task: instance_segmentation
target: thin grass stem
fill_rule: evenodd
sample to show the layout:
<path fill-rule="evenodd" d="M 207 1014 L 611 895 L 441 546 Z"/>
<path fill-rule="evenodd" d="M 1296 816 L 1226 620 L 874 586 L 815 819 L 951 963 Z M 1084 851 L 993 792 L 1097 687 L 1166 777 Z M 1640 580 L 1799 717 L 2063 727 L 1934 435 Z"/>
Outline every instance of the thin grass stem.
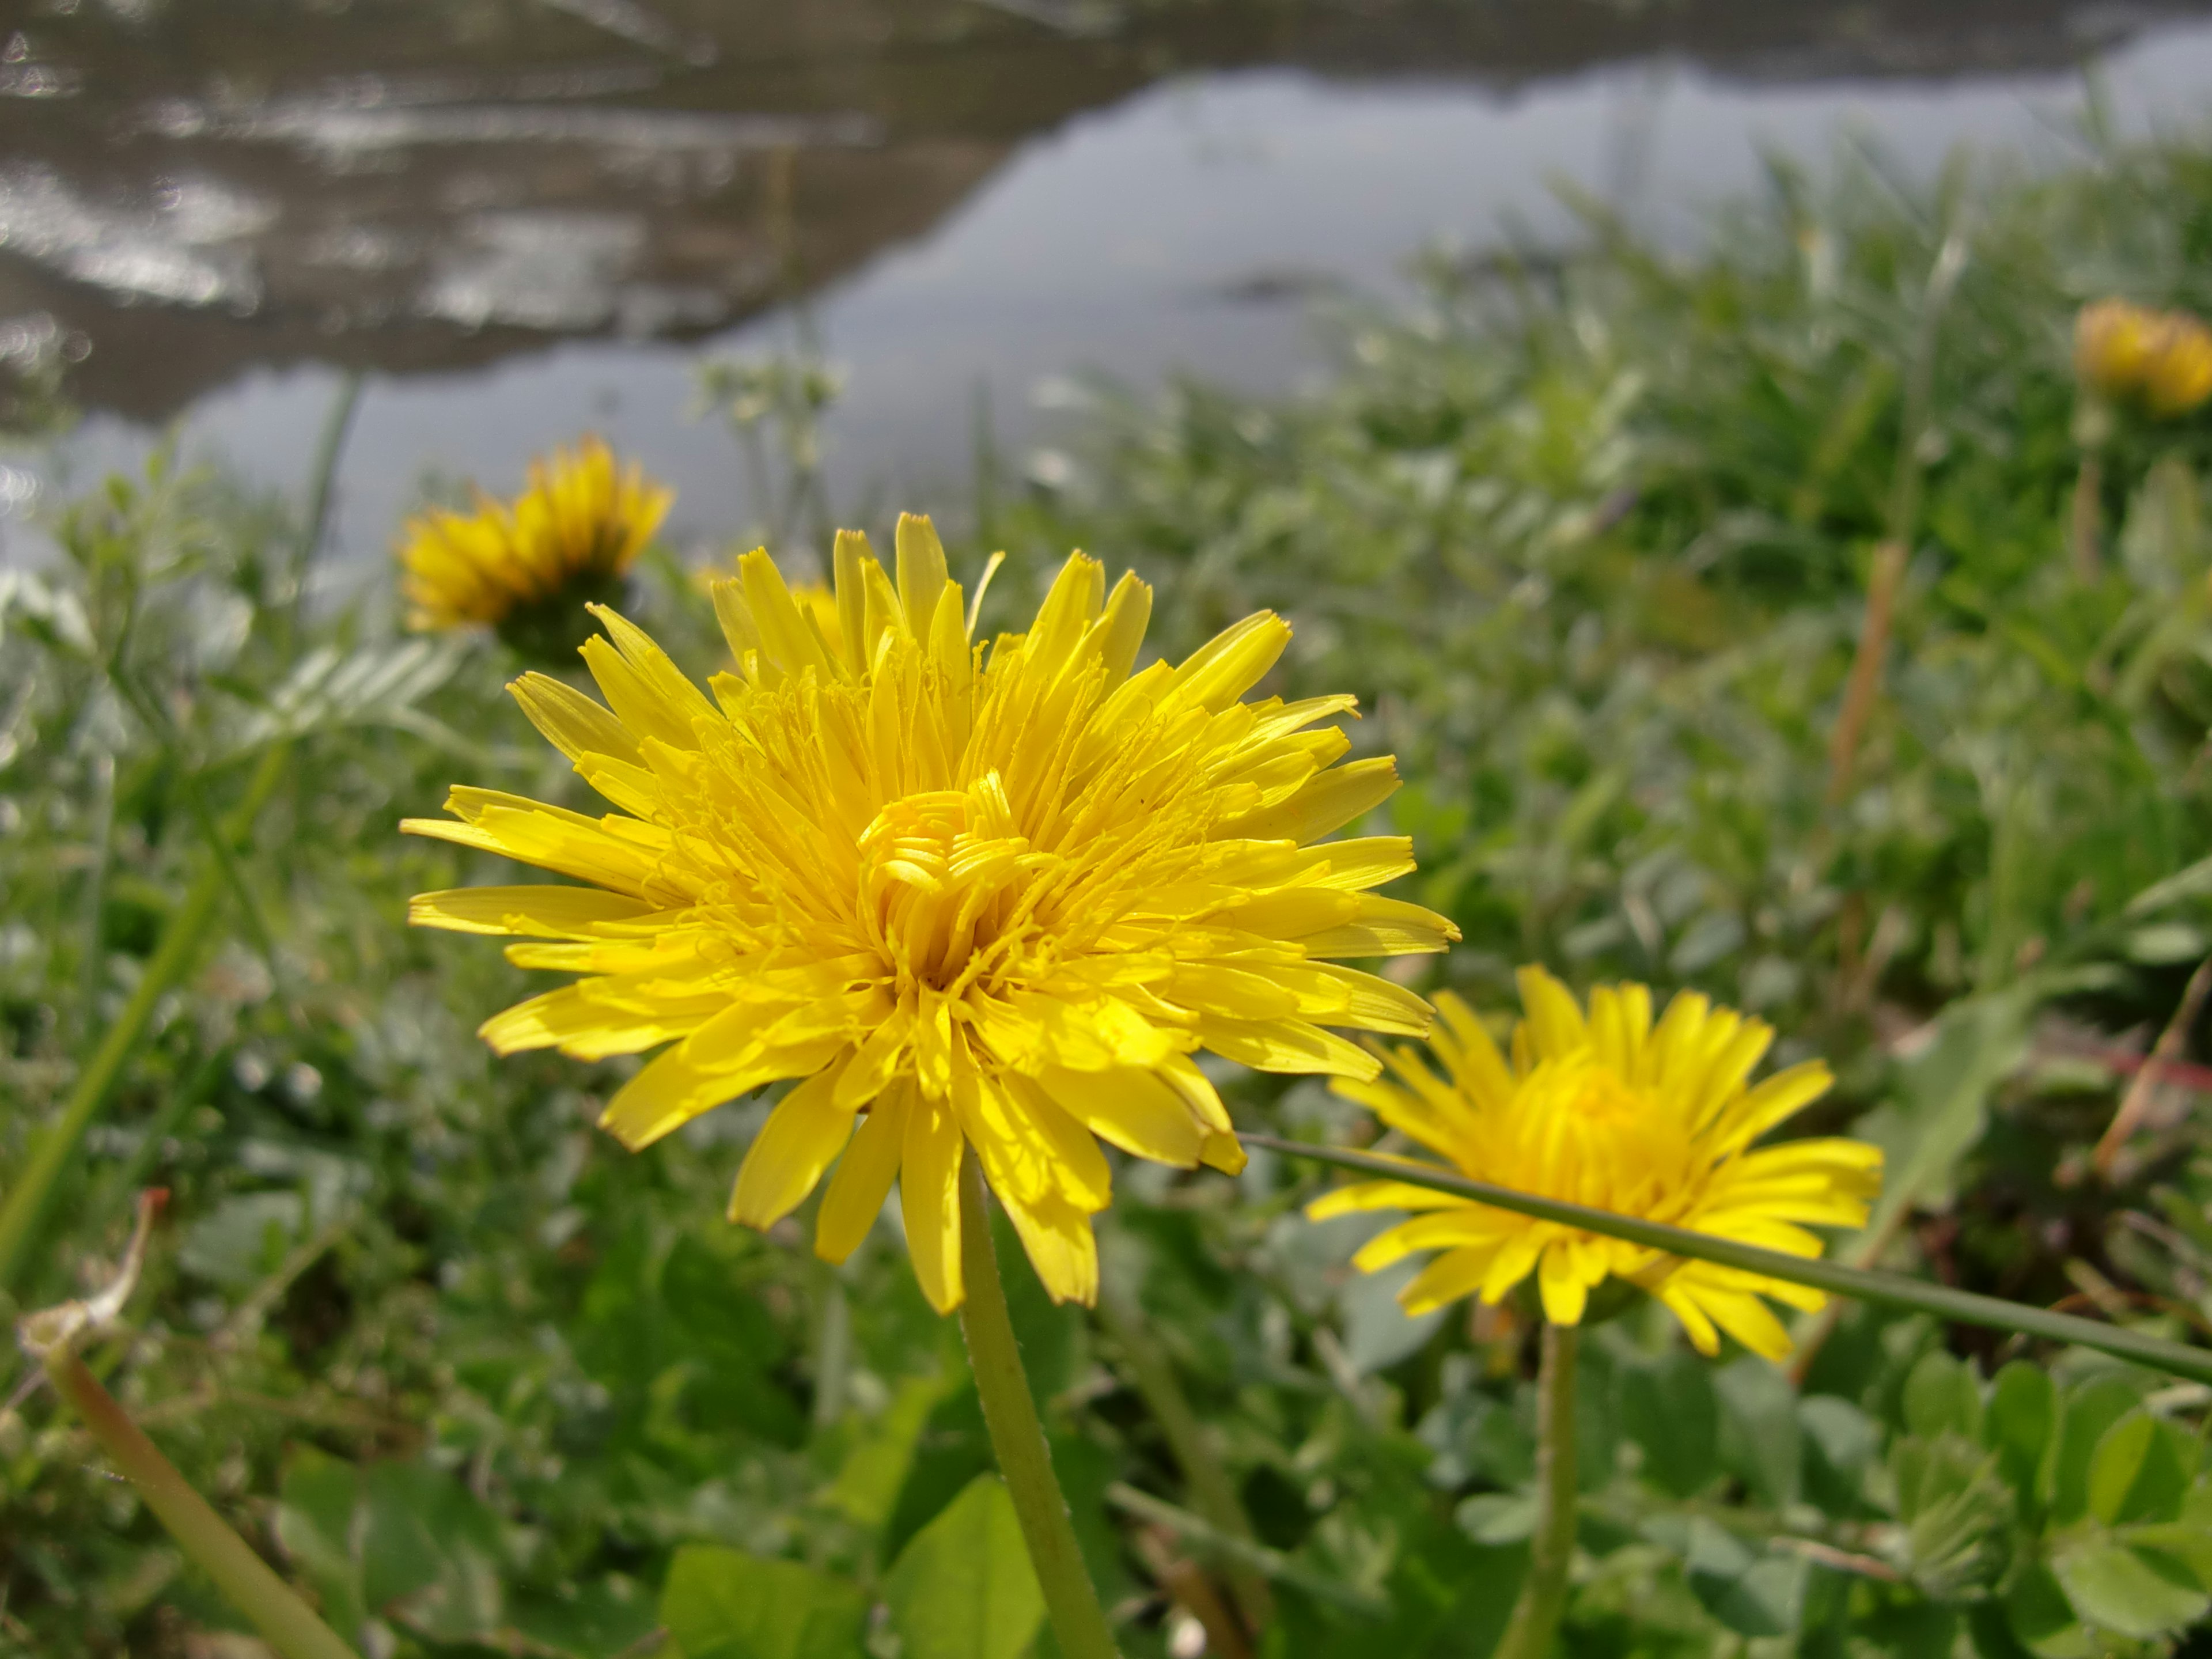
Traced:
<path fill-rule="evenodd" d="M 59 1396 L 73 1408 L 117 1468 L 129 1480 L 189 1558 L 209 1574 L 222 1594 L 253 1626 L 283 1659 L 359 1659 L 354 1650 L 337 1637 L 191 1486 L 65 1342 L 46 1355 L 46 1372 Z"/>
<path fill-rule="evenodd" d="M 1729 1239 L 1467 1179 L 1421 1162 L 1307 1145 L 1257 1134 L 1243 1134 L 1243 1143 L 1371 1176 L 1451 1194 L 1503 1210 L 1644 1246 L 1668 1255 L 1704 1261 L 1839 1296 L 2034 1338 L 2083 1346 L 2197 1382 L 2212 1383 L 2212 1352 L 2106 1324 L 1890 1273 L 1761 1249 Z"/>

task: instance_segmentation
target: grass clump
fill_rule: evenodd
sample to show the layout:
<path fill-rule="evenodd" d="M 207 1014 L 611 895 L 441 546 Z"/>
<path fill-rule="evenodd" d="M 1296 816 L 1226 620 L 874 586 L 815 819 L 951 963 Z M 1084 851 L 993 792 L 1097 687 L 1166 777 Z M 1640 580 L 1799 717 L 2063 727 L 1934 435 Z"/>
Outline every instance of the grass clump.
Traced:
<path fill-rule="evenodd" d="M 1411 779 L 1390 811 L 1422 859 L 1413 892 L 1465 931 L 1436 981 L 1498 1013 L 1515 965 L 1703 990 L 1776 1024 L 1786 1059 L 1826 1055 L 1841 1084 L 1806 1120 L 1881 1140 L 1890 1182 L 1856 1255 L 2186 1336 L 2212 1324 L 2212 1158 L 2182 1073 L 2137 1097 L 2136 1128 L 2097 1155 L 2135 1068 L 2212 948 L 2205 480 L 2212 418 L 2119 410 L 2099 447 L 2083 564 L 2072 321 L 2096 297 L 2212 313 L 2212 151 L 2112 147 L 2042 179 L 1955 170 L 1924 193 L 1849 161 L 1821 184 L 1783 170 L 1692 257 L 1659 253 L 1595 213 L 1580 252 L 1427 270 L 1418 303 L 1341 317 L 1340 371 L 1311 397 L 1256 402 L 1192 386 L 1153 405 L 1101 393 L 1076 446 L 1075 482 L 1000 509 L 980 538 L 1012 550 L 983 626 L 1023 615 L 1073 544 L 1155 580 L 1154 644 L 1175 656 L 1256 606 L 1280 608 L 1297 629 L 1280 687 L 1359 690 L 1363 751 L 1399 753 Z M 413 1655 L 1022 1652 L 1038 1611 L 1017 1594 L 981 1629 L 947 1577 L 1013 1545 L 975 1486 L 989 1452 L 952 1333 L 920 1299 L 889 1220 L 840 1272 L 720 1218 L 764 1101 L 712 1115 L 647 1157 L 623 1157 L 590 1127 L 627 1062 L 492 1061 L 470 1029 L 525 976 L 404 931 L 408 893 L 516 876 L 485 855 L 395 836 L 460 775 L 581 809 L 588 799 L 497 692 L 514 665 L 491 643 L 430 647 L 395 636 L 381 587 L 334 610 L 298 604 L 299 514 L 166 465 L 74 504 L 54 526 L 63 561 L 8 578 L 0 653 L 1 1182 L 10 1182 L 209 870 L 222 902 L 118 1081 L 11 1290 L 21 1310 L 75 1293 L 121 1243 L 140 1184 L 176 1194 L 130 1330 L 90 1356 L 173 1460 L 366 1652 Z M 2198 1396 L 2080 1356 L 2011 1355 L 1929 1322 L 1849 1312 L 1796 1375 L 1733 1350 L 1710 1365 L 1633 1310 L 1582 1342 L 1582 1510 L 1565 1640 L 1578 1654 L 2160 1651 L 2206 1611 Z M 1341 1273 L 1360 1218 L 1310 1230 L 1289 1217 L 1313 1182 L 1260 1157 L 1239 1182 L 1125 1169 L 1101 1249 L 1121 1304 L 1097 1325 L 1018 1280 L 1011 1308 L 1082 1545 L 1126 1650 L 1319 1656 L 1485 1654 L 1513 1603 L 1534 1510 L 1529 1309 L 1407 1322 L 1382 1283 Z M 236 1622 L 44 1401 L 0 1421 L 0 1651 L 189 1654 Z M 642 617 L 681 659 L 702 660 L 712 622 L 690 582 L 649 555 Z M 1243 1085 L 1243 1121 L 1340 1136 L 1356 1119 L 1319 1089 Z M 1844 720 L 1875 587 L 1889 591 L 1862 719 Z M 761 1607 L 792 1611 L 812 1646 L 775 1648 Z"/>

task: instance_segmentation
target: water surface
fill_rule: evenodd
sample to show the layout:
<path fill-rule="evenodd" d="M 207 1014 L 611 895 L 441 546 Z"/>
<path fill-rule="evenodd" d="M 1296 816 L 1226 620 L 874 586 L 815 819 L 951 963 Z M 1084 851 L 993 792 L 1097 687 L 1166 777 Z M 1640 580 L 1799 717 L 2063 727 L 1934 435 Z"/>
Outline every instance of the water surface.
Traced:
<path fill-rule="evenodd" d="M 2212 17 L 2198 6 L 1686 4 L 1111 4 L 1103 0 L 714 5 L 584 0 L 276 3 L 272 0 L 48 0 L 0 52 L 0 348 L 35 323 L 84 356 L 73 383 L 91 416 L 58 460 L 65 474 L 133 458 L 167 427 L 272 486 L 296 481 L 342 376 L 366 372 L 336 527 L 343 555 L 378 556 L 427 472 L 512 488 L 528 454 L 591 425 L 678 486 L 678 534 L 696 542 L 740 533 L 760 507 L 727 433 L 688 415 L 702 354 L 773 354 L 806 339 L 844 378 L 823 437 L 836 514 L 870 520 L 900 504 L 957 510 L 985 438 L 1017 471 L 1054 435 L 1039 388 L 1087 367 L 1142 386 L 1176 371 L 1267 388 L 1315 371 L 1310 302 L 1318 293 L 1389 292 L 1417 247 L 1571 236 L 1552 181 L 1570 179 L 1672 241 L 1694 238 L 1712 204 L 1756 184 L 1763 148 L 1820 157 L 1849 131 L 1924 171 L 1961 142 L 2058 162 L 2075 151 L 2089 64 L 2121 128 L 2194 123 L 2212 87 Z"/>

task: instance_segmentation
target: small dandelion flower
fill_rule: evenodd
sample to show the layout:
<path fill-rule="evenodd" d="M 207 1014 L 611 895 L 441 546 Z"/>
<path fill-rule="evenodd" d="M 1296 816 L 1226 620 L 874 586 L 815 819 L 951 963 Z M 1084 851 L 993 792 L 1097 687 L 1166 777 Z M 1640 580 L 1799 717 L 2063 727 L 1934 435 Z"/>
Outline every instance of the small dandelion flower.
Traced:
<path fill-rule="evenodd" d="M 2157 310 L 2109 298 L 2084 306 L 2075 319 L 2075 363 L 2077 378 L 2087 391 L 2111 404 L 2136 399 L 2153 416 L 2167 418 L 2186 413 L 2212 398 L 2212 329 L 2185 312 Z"/>
<path fill-rule="evenodd" d="M 589 436 L 574 451 L 559 450 L 530 465 L 528 488 L 510 505 L 482 495 L 472 514 L 434 509 L 409 520 L 398 554 L 410 626 L 422 631 L 488 625 L 517 647 L 550 658 L 574 647 L 586 627 L 585 605 L 620 599 L 624 575 L 663 520 L 673 492 L 648 481 L 635 464 L 621 471 L 605 442 Z"/>
<path fill-rule="evenodd" d="M 1344 1078 L 1334 1086 L 1473 1179 L 1812 1258 L 1823 1248 L 1808 1226 L 1859 1226 L 1880 1184 L 1880 1150 L 1852 1139 L 1820 1139 L 1754 1149 L 1753 1141 L 1826 1092 L 1832 1078 L 1820 1061 L 1802 1062 L 1751 1087 L 1747 1082 L 1773 1037 L 1771 1028 L 1686 992 L 1676 996 L 1655 1027 L 1649 988 L 1635 983 L 1594 990 L 1587 1017 L 1565 987 L 1537 967 L 1518 975 L 1526 1013 L 1511 1036 L 1510 1064 L 1463 1002 L 1444 994 L 1430 1046 L 1447 1073 L 1441 1079 L 1407 1046 L 1389 1057 L 1397 1082 Z M 1632 1281 L 1656 1296 L 1676 1315 L 1701 1352 L 1717 1352 L 1720 1330 L 1770 1359 L 1787 1354 L 1790 1338 L 1760 1297 L 1811 1310 L 1825 1298 L 1802 1287 L 1492 1208 L 1411 1184 L 1382 1181 L 1346 1186 L 1309 1206 L 1315 1219 L 1377 1208 L 1426 1212 L 1371 1239 L 1353 1261 L 1375 1272 L 1421 1249 L 1441 1249 L 1400 1294 L 1408 1312 L 1425 1312 L 1472 1293 L 1492 1305 L 1534 1271 L 1546 1317 L 1557 1325 L 1579 1323 L 1589 1293 L 1610 1276 Z"/>
<path fill-rule="evenodd" d="M 1094 1137 L 1169 1165 L 1237 1170 L 1244 1158 L 1220 1098 L 1192 1056 L 1201 1048 L 1261 1070 L 1374 1078 L 1380 1063 L 1327 1026 L 1421 1035 L 1431 1015 L 1409 991 L 1334 960 L 1440 951 L 1456 932 L 1442 916 L 1368 890 L 1413 868 L 1408 841 L 1390 836 L 1310 844 L 1361 817 L 1397 787 L 1389 758 L 1341 763 L 1350 696 L 1242 702 L 1279 658 L 1291 630 L 1269 612 L 1238 623 L 1181 664 L 1135 667 L 1152 596 L 1132 575 L 1107 594 L 1100 564 L 1078 553 L 1064 565 L 1029 631 L 982 647 L 927 520 L 900 522 L 896 585 L 855 534 L 837 538 L 832 609 L 801 604 L 765 551 L 748 554 L 713 595 L 737 667 L 702 694 L 641 630 L 610 610 L 582 653 L 607 704 L 541 674 L 511 688 L 529 716 L 617 811 L 596 818 L 483 789 L 455 789 L 446 820 L 404 826 L 557 872 L 590 885 L 463 889 L 418 896 L 412 921 L 465 932 L 520 935 L 512 961 L 583 976 L 489 1019 L 482 1033 L 500 1053 L 550 1047 L 588 1060 L 669 1045 L 613 1097 L 601 1123 L 634 1150 L 734 1097 L 791 1079 L 737 1176 L 732 1218 L 765 1228 L 793 1210 L 835 1165 L 817 1218 L 817 1252 L 841 1261 L 866 1235 L 895 1178 L 920 1285 L 940 1311 L 963 1301 L 957 1178 L 972 1150 L 1054 1297 L 1092 1300 L 1098 1271 L 1091 1217 L 1109 1201 L 1109 1168 Z"/>

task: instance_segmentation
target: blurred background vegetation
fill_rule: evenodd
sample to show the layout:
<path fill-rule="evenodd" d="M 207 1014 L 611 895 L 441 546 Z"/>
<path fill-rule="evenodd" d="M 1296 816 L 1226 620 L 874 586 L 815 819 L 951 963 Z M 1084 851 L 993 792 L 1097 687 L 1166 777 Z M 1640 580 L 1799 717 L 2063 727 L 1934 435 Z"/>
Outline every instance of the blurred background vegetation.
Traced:
<path fill-rule="evenodd" d="M 1411 896 L 1452 914 L 1467 941 L 1423 979 L 1504 1013 L 1514 963 L 1708 991 L 1776 1024 L 1782 1059 L 1824 1054 L 1843 1081 L 1807 1127 L 1880 1139 L 1890 1182 L 1872 1225 L 1838 1253 L 2185 1338 L 2212 1334 L 2212 1162 L 2194 1034 L 2212 950 L 2210 415 L 2120 410 L 2083 496 L 2072 331 L 2078 307 L 2110 294 L 2212 315 L 2212 148 L 2117 141 L 2052 176 L 1959 165 L 1924 188 L 1853 152 L 1814 178 L 1782 165 L 1693 252 L 1655 246 L 1587 200 L 1574 252 L 1432 258 L 1407 302 L 1332 308 L 1333 372 L 1310 392 L 1255 398 L 1187 383 L 1155 399 L 1094 384 L 1058 464 L 1019 482 L 985 471 L 956 576 L 1008 550 L 983 623 L 1012 627 L 1070 545 L 1158 583 L 1152 646 L 1171 657 L 1261 605 L 1298 630 L 1273 690 L 1358 691 L 1360 751 L 1397 753 L 1410 782 L 1382 816 L 1418 843 Z M 516 665 L 492 646 L 400 637 L 380 584 L 337 600 L 312 589 L 329 475 L 276 496 L 163 455 L 52 509 L 53 556 L 0 574 L 0 1188 L 191 916 L 183 976 L 144 1003 L 145 1031 L 5 1288 L 19 1312 L 101 1283 L 145 1184 L 175 1194 L 143 1293 L 94 1364 L 167 1452 L 367 1655 L 912 1658 L 1049 1651 L 1015 1536 L 975 1484 L 991 1459 L 954 1330 L 921 1303 L 890 1218 L 844 1269 L 721 1220 L 726 1190 L 767 1103 L 725 1109 L 635 1158 L 591 1127 L 623 1066 L 489 1057 L 471 1028 L 523 987 L 495 955 L 408 934 L 408 893 L 498 877 L 489 860 L 394 833 L 460 778 L 580 805 L 586 797 L 499 692 Z M 1633 1305 L 1584 1344 L 1583 1552 L 1564 1642 L 1575 1655 L 2096 1655 L 2196 1651 L 2212 1594 L 2212 1490 L 2199 1470 L 2208 1393 L 2094 1358 L 1856 1310 L 1809 1322 L 1795 1374 L 1737 1353 L 1699 1362 L 1662 1314 Z M 1297 1218 L 1319 1178 L 1261 1154 L 1237 1181 L 1127 1164 L 1103 1233 L 1107 1299 L 1094 1316 L 1015 1285 L 1016 1319 L 1086 1550 L 1130 1655 L 1482 1656 L 1496 1637 L 1526 1558 L 1534 1428 L 1525 1310 L 1407 1318 L 1343 1264 L 1367 1223 Z M 258 1650 L 69 1419 L 36 1395 L 0 1418 L 0 1651 L 245 1659 Z M 703 378 L 804 560 L 820 498 L 813 426 L 836 379 L 804 356 Z M 702 675 L 720 656 L 693 575 L 665 551 L 647 564 L 632 609 Z M 1355 1140 L 1373 1124 L 1314 1085 L 1239 1076 L 1233 1104 L 1246 1126 Z M 25 433 L 66 417 L 61 337 L 15 354 L 4 417 Z M 1847 686 L 1873 613 L 1887 647 L 1860 716 Z"/>

